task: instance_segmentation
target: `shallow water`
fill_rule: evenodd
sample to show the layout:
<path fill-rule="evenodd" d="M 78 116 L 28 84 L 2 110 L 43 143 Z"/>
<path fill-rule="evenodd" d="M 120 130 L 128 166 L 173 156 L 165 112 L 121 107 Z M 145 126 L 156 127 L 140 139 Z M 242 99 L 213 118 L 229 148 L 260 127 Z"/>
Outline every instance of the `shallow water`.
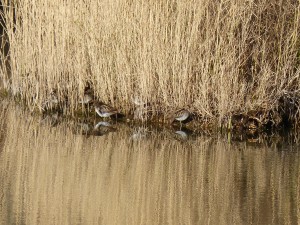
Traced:
<path fill-rule="evenodd" d="M 181 224 L 300 224 L 300 163 L 298 142 L 296 136 L 281 137 L 276 135 L 267 141 L 263 139 L 256 142 L 241 142 L 229 141 L 228 137 L 189 134 L 185 135 L 171 130 L 157 130 L 114 124 L 107 128 L 107 122 L 99 124 L 96 131 L 89 124 L 60 120 L 57 115 L 40 118 L 25 112 L 20 108 L 1 102 L 0 107 L 0 197 L 0 224 L 120 224 Z"/>

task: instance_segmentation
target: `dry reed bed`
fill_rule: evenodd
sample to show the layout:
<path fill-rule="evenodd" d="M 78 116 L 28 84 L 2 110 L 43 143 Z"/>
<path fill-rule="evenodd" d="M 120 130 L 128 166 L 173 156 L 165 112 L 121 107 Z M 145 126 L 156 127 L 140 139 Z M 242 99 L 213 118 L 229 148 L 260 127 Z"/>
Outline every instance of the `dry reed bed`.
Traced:
<path fill-rule="evenodd" d="M 201 118 L 217 122 L 219 125 L 231 115 L 252 112 L 284 112 L 288 117 L 299 118 L 298 110 L 299 72 L 299 2 L 290 0 L 249 1 L 171 0 L 128 1 L 90 0 L 85 1 L 75 0 L 32 0 L 13 1 L 3 0 L 7 35 L 10 45 L 9 57 L 2 55 L 2 61 L 10 60 L 10 72 L 4 66 L 1 71 L 1 77 L 7 89 L 24 100 L 29 107 L 34 108 L 41 106 L 51 91 L 55 90 L 61 103 L 68 98 L 67 112 L 72 114 L 80 107 L 79 100 L 88 84 L 92 86 L 98 98 L 118 108 L 126 114 L 133 108 L 132 97 L 137 96 L 150 103 L 151 111 L 163 113 L 184 107 L 188 108 Z M 287 102 L 293 101 L 293 110 L 287 111 L 290 106 Z"/>

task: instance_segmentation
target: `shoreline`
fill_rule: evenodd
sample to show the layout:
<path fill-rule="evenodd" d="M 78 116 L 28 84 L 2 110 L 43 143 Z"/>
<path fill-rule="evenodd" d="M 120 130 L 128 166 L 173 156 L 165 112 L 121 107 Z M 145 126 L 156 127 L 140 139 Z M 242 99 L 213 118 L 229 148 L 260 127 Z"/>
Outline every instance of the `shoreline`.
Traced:
<path fill-rule="evenodd" d="M 107 122 L 114 125 L 117 124 L 122 124 L 131 127 L 142 127 L 157 130 L 165 130 L 176 135 L 178 131 L 178 139 L 183 139 L 180 141 L 185 141 L 194 136 L 203 135 L 227 135 L 228 141 L 243 141 L 256 143 L 264 139 L 272 138 L 274 136 L 281 136 L 292 131 L 296 131 L 297 129 L 296 123 L 291 125 L 291 121 L 284 122 L 284 116 L 274 111 L 270 112 L 254 111 L 247 113 L 234 114 L 230 117 L 222 120 L 221 126 L 218 125 L 217 121 L 201 118 L 194 114 L 186 122 L 180 123 L 178 121 L 171 123 L 167 123 L 165 116 L 154 116 L 145 121 L 135 120 L 133 114 L 123 115 L 119 116 L 118 118 L 104 119 L 98 116 L 94 110 L 93 106 L 85 106 L 73 111 L 73 115 L 66 114 L 62 108 L 55 108 L 44 111 L 34 110 L 30 110 L 28 106 L 19 98 L 12 95 L 2 89 L 0 92 L 0 98 L 4 100 L 13 100 L 14 103 L 22 106 L 32 115 L 36 115 L 47 118 L 51 118 L 55 120 L 63 120 L 76 122 L 80 123 L 84 122 L 90 127 L 94 126 L 98 123 L 105 123 Z M 89 135 L 99 135 L 98 131 L 93 130 L 82 134 Z M 106 125 L 99 125 L 104 127 Z"/>

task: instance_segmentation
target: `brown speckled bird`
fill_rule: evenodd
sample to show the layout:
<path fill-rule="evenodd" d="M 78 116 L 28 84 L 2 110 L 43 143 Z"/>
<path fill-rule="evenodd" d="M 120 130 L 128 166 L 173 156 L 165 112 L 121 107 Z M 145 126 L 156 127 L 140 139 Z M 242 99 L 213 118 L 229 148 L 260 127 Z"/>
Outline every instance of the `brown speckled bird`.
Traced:
<path fill-rule="evenodd" d="M 179 110 L 178 110 L 173 113 L 169 116 L 170 120 L 171 123 L 175 121 L 173 120 L 179 121 L 181 123 L 189 118 L 190 114 L 191 113 L 187 110 L 185 109 L 181 109 Z"/>
<path fill-rule="evenodd" d="M 95 103 L 94 101 L 94 105 L 96 113 L 101 117 L 102 117 L 106 118 L 116 114 L 119 112 L 114 108 L 100 101 L 96 101 Z"/>

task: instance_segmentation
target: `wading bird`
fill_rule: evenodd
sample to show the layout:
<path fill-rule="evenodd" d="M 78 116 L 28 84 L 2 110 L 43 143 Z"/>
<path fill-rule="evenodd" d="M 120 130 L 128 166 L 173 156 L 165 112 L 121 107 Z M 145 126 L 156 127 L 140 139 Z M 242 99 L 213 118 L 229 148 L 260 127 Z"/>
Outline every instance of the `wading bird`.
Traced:
<path fill-rule="evenodd" d="M 83 98 L 81 99 L 79 103 L 83 104 L 87 104 L 92 103 L 94 99 L 93 91 L 92 89 L 88 89 L 86 90 L 85 90 Z"/>
<path fill-rule="evenodd" d="M 176 120 L 180 122 L 182 122 L 186 120 L 187 120 L 190 115 L 190 112 L 189 111 L 185 109 L 183 109 L 176 111 L 174 114 L 174 120 Z"/>
<path fill-rule="evenodd" d="M 107 118 L 108 117 L 113 116 L 111 115 L 115 115 L 119 112 L 116 109 L 100 101 L 101 102 L 98 101 L 94 102 L 94 105 L 96 113 L 101 117 Z"/>
<path fill-rule="evenodd" d="M 175 120 L 180 122 L 180 125 L 182 125 L 182 122 L 188 119 L 190 115 L 190 112 L 188 110 L 184 109 L 182 109 L 175 111 L 172 115 L 171 113 L 170 119 L 170 121 L 172 124 Z"/>

